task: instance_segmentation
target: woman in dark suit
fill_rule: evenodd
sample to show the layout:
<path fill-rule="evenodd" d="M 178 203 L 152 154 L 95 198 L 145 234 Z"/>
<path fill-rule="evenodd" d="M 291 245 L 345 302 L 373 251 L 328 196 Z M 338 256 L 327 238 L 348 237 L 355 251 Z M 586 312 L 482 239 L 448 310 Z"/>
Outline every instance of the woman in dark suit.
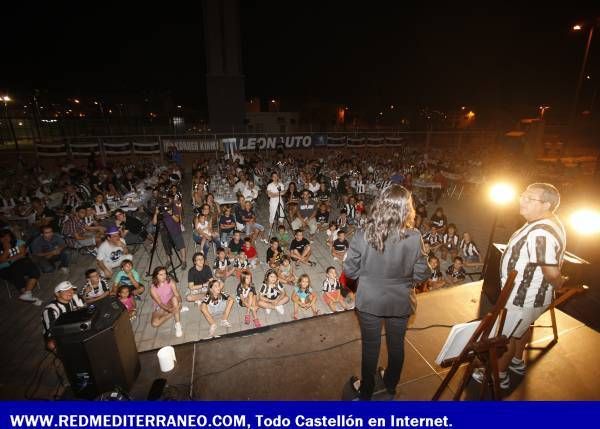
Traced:
<path fill-rule="evenodd" d="M 404 358 L 404 340 L 408 319 L 412 312 L 410 296 L 410 291 L 414 283 L 426 280 L 430 273 L 423 250 L 421 233 L 412 227 L 415 215 L 411 193 L 401 185 L 391 185 L 383 190 L 374 202 L 364 230 L 357 232 L 349 247 L 343 269 L 346 277 L 352 279 L 360 279 L 356 297 L 356 306 L 362 337 L 362 352 L 361 379 L 359 391 L 359 400 L 369 400 L 373 394 L 376 371 L 381 342 L 381 324 L 385 323 L 386 339 L 388 351 L 388 366 L 384 374 L 383 380 L 388 393 L 393 396 L 399 380 Z"/>

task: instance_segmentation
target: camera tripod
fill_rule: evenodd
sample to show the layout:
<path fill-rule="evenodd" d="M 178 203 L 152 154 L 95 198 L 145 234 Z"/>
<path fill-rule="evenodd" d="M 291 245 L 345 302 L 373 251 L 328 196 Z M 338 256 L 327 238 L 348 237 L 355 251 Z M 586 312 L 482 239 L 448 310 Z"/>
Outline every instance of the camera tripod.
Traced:
<path fill-rule="evenodd" d="M 159 234 L 164 230 L 162 237 L 163 245 L 165 245 L 165 249 L 169 259 L 169 263 L 167 266 L 167 271 L 176 282 L 179 282 L 176 273 L 176 269 L 182 266 L 182 261 L 174 242 L 169 231 L 164 222 L 164 218 L 162 214 L 158 214 L 155 232 L 154 233 L 152 248 L 151 250 L 148 268 L 145 276 L 152 276 L 152 271 L 151 273 L 153 259 L 155 255 Z M 173 261 L 173 251 L 178 261 L 178 265 L 176 267 Z M 167 240 L 167 246 L 165 243 L 165 236 Z"/>
<path fill-rule="evenodd" d="M 284 219 L 287 223 L 291 230 L 293 230 L 292 226 L 285 209 L 282 202 L 281 195 L 281 183 L 278 187 L 278 202 L 277 207 L 274 214 L 274 218 L 270 220 L 270 227 L 268 236 L 269 242 L 274 234 L 274 229 L 277 222 L 277 227 L 280 223 L 280 219 Z"/>

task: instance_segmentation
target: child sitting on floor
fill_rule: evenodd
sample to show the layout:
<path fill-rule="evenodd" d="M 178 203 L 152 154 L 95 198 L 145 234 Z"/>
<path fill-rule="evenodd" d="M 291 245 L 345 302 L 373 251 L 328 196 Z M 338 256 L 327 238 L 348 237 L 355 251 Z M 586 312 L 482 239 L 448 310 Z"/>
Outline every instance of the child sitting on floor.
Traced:
<path fill-rule="evenodd" d="M 224 281 L 235 272 L 235 267 L 233 267 L 231 262 L 225 253 L 225 249 L 221 247 L 217 249 L 217 256 L 214 262 L 213 268 L 215 277 Z"/>
<path fill-rule="evenodd" d="M 318 315 L 319 311 L 316 306 L 317 304 L 317 297 L 313 292 L 310 283 L 310 277 L 306 274 L 302 274 L 299 278 L 296 286 L 292 294 L 292 301 L 294 306 L 293 319 L 298 320 L 298 309 L 311 309 L 314 315 Z"/>
<path fill-rule="evenodd" d="M 118 288 L 118 296 L 119 300 L 125 307 L 129 314 L 130 320 L 136 319 L 136 305 L 132 295 L 128 286 L 123 285 Z"/>
<path fill-rule="evenodd" d="M 277 268 L 277 274 L 280 282 L 284 285 L 294 285 L 296 278 L 293 265 L 291 263 L 291 258 L 287 255 L 283 255 L 281 260 L 281 264 Z"/>
<path fill-rule="evenodd" d="M 242 253 L 246 256 L 248 262 L 252 268 L 256 267 L 257 261 L 257 252 L 256 248 L 252 245 L 252 241 L 250 237 L 246 237 L 244 240 L 242 249 Z"/>
<path fill-rule="evenodd" d="M 323 300 L 330 310 L 331 313 L 348 309 L 341 294 L 341 285 L 337 277 L 336 267 L 331 266 L 326 269 L 326 279 L 324 280 L 322 289 L 323 293 Z M 338 310 L 337 304 L 342 308 Z"/>
<path fill-rule="evenodd" d="M 463 266 L 463 258 L 458 256 L 454 258 L 454 265 L 449 266 L 446 272 L 447 276 L 447 280 L 449 284 L 453 285 L 462 283 L 465 279 L 466 275 L 466 272 Z"/>

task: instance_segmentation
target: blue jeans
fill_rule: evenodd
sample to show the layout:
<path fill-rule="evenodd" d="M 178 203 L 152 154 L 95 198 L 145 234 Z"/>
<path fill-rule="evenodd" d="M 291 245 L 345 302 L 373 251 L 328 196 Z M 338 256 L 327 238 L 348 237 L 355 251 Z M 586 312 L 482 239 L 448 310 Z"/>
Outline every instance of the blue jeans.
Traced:
<path fill-rule="evenodd" d="M 393 394 L 399 381 L 404 359 L 404 341 L 408 317 L 382 317 L 363 312 L 357 311 L 362 339 L 362 354 L 360 396 L 360 400 L 370 400 L 374 390 L 375 378 L 381 343 L 381 324 L 385 322 L 386 340 L 388 355 L 388 365 L 385 372 L 383 381 L 388 392 Z"/>
<path fill-rule="evenodd" d="M 53 256 L 52 258 L 38 257 L 35 258 L 41 272 L 44 273 L 53 273 L 56 269 L 56 262 L 60 262 L 60 268 L 64 267 L 68 268 L 69 264 L 70 256 L 67 250 L 63 248 L 63 251 L 57 256 Z"/>

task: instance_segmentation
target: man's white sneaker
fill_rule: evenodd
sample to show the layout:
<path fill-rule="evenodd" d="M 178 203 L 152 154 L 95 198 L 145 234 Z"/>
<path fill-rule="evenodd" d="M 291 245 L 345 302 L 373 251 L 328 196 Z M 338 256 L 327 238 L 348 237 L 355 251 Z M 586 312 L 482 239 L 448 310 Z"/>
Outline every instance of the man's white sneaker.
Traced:
<path fill-rule="evenodd" d="M 507 372 L 501 373 L 500 371 L 499 376 L 500 380 L 499 384 L 502 389 L 510 389 L 510 378 Z M 479 383 L 483 383 L 485 376 L 485 370 L 482 368 L 477 368 L 472 372 L 472 377 L 475 381 Z"/>
<path fill-rule="evenodd" d="M 283 315 L 285 311 L 284 312 L 284 308 L 283 305 L 278 305 L 277 307 L 276 305 L 276 310 L 279 314 Z"/>
<path fill-rule="evenodd" d="M 232 327 L 231 323 L 228 320 L 224 319 L 220 321 L 220 325 L 223 327 L 230 328 Z"/>
<path fill-rule="evenodd" d="M 182 327 L 182 326 L 180 322 L 176 322 L 175 325 L 175 336 L 179 338 L 180 336 L 181 338 L 183 334 Z"/>
<path fill-rule="evenodd" d="M 514 358 L 510 362 L 509 366 L 509 370 L 510 370 L 519 375 L 524 375 L 526 371 L 526 365 L 524 361 L 525 360 L 521 360 Z"/>
<path fill-rule="evenodd" d="M 67 267 L 61 267 L 60 270 L 61 273 L 64 274 L 69 274 L 69 268 Z"/>
<path fill-rule="evenodd" d="M 271 313 L 271 309 L 267 309 L 269 308 L 265 309 L 266 314 L 269 315 Z"/>
<path fill-rule="evenodd" d="M 32 295 L 33 294 L 29 291 L 24 293 L 19 296 L 19 300 L 31 303 L 36 306 L 41 306 L 42 302 L 42 301 Z"/>

